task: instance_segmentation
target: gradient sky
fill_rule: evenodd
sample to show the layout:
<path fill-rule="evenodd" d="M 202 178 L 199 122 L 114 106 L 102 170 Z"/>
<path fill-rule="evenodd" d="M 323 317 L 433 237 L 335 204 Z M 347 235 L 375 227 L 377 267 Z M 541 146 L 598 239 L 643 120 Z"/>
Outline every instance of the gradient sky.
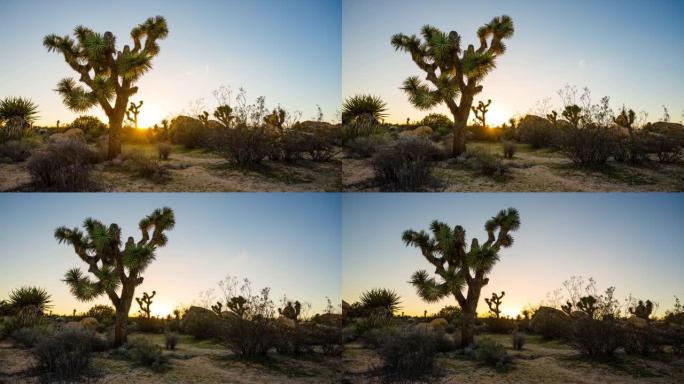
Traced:
<path fill-rule="evenodd" d="M 227 275 L 249 278 L 256 290 L 269 285 L 276 305 L 283 294 L 312 304 L 312 314 L 324 310 L 326 295 L 339 304 L 341 283 L 340 266 L 340 199 L 338 194 L 308 193 L 285 194 L 281 193 L 243 194 L 120 194 L 5 194 L 0 197 L 0 272 L 0 299 L 6 299 L 9 290 L 25 285 L 35 285 L 46 288 L 52 295 L 55 313 L 71 313 L 73 308 L 83 312 L 96 303 L 108 303 L 104 297 L 93 303 L 79 303 L 70 294 L 67 286 L 61 280 L 69 268 L 86 266 L 68 245 L 59 245 L 53 236 L 55 228 L 64 225 L 69 227 L 80 226 L 86 217 L 91 216 L 108 224 L 114 222 L 122 226 L 124 241 L 131 234 L 137 241 L 140 237 L 137 222 L 158 207 L 168 206 L 175 210 L 177 226 L 168 233 L 168 246 L 158 249 L 157 258 L 144 273 L 145 281 L 136 291 L 138 297 L 144 291 L 158 291 L 152 306 L 153 313 L 165 315 L 180 303 L 188 305 L 199 298 L 200 292 L 217 287 L 216 283 Z M 131 314 L 139 310 L 134 301 Z"/>
<path fill-rule="evenodd" d="M 43 36 L 52 33 L 63 35 L 72 32 L 75 26 L 82 24 L 100 32 L 111 31 L 117 36 L 119 47 L 131 43 L 130 29 L 150 16 L 161 15 L 168 20 L 170 35 L 160 42 L 162 52 L 154 59 L 153 68 L 139 81 L 140 90 L 132 100 L 145 99 L 140 119 L 142 124 L 155 123 L 168 115 L 175 115 L 187 110 L 189 103 L 203 97 L 210 112 L 216 105 L 211 92 L 223 84 L 233 88 L 246 87 L 249 102 L 261 95 L 266 96 L 266 105 L 272 108 L 279 104 L 290 111 L 301 111 L 305 120 L 315 116 L 317 103 L 323 109 L 325 121 L 334 119 L 340 104 L 340 74 L 341 6 L 339 0 L 182 1 L 178 0 L 118 1 L 98 1 L 0 0 L 2 48 L 0 52 L 0 97 L 21 96 L 32 98 L 40 107 L 40 124 L 54 125 L 56 120 L 69 123 L 76 115 L 67 109 L 53 90 L 60 79 L 75 74 L 57 53 L 48 53 L 42 45 Z M 104 117 L 100 109 L 93 109 L 91 113 Z"/>
<path fill-rule="evenodd" d="M 342 53 L 343 97 L 359 93 L 379 94 L 389 105 L 388 121 L 404 123 L 407 117 L 417 121 L 430 112 L 414 110 L 399 87 L 409 75 L 425 75 L 412 61 L 407 53 L 395 52 L 389 41 L 394 33 L 418 34 L 423 24 L 431 24 L 446 31 L 455 30 L 461 33 L 464 45 L 477 43 L 476 29 L 496 16 L 506 14 L 511 16 L 515 25 L 515 35 L 507 41 L 508 51 L 497 59 L 497 68 L 484 79 L 484 91 L 475 99 L 493 99 L 487 120 L 496 125 L 512 116 L 535 110 L 536 101 L 549 97 L 556 109 L 561 103 L 556 91 L 567 84 L 590 88 L 595 102 L 605 95 L 611 96 L 611 104 L 615 110 L 625 104 L 637 111 L 647 111 L 652 122 L 663 115 L 662 105 L 668 106 L 673 121 L 684 120 L 684 47 L 681 42 L 684 31 L 684 2 L 677 0 L 627 0 L 618 2 L 607 0 L 551 1 L 535 0 L 439 1 L 377 0 L 373 1 L 345 0 L 342 7 L 343 21 Z M 433 111 L 447 113 L 445 108 L 441 107 Z"/>
<path fill-rule="evenodd" d="M 445 305 L 456 305 L 453 296 L 436 304 L 425 304 L 408 282 L 413 272 L 420 269 L 434 271 L 417 248 L 405 247 L 401 239 L 402 232 L 408 229 L 429 230 L 430 221 L 438 219 L 452 226 L 459 224 L 465 228 L 468 242 L 475 236 L 482 241 L 487 238 L 483 223 L 501 209 L 515 207 L 520 211 L 521 227 L 514 233 L 515 245 L 500 252 L 501 261 L 492 270 L 490 283 L 483 288 L 478 311 L 483 314 L 488 311 L 483 299 L 493 292 L 507 291 L 502 306 L 504 314 L 515 316 L 525 304 L 537 304 L 546 299 L 546 294 L 561 286 L 562 282 L 573 275 L 595 278 L 600 292 L 611 285 L 616 287 L 616 295 L 621 301 L 630 294 L 638 298 L 655 300 L 660 303 L 659 315 L 673 306 L 675 294 L 684 299 L 684 249 L 681 242 L 684 222 L 684 196 L 677 194 L 646 193 L 642 194 L 613 193 L 609 194 L 521 194 L 509 193 L 487 194 L 344 194 L 342 198 L 343 262 L 343 278 L 342 297 L 347 302 L 356 302 L 362 292 L 375 287 L 393 288 L 403 299 L 403 312 L 421 315 L 426 308 L 432 314 Z"/>

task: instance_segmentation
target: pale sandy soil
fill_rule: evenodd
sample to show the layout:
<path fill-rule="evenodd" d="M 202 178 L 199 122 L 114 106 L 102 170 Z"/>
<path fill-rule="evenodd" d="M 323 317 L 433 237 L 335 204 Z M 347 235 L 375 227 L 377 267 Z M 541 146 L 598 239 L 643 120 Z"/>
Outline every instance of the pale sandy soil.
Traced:
<path fill-rule="evenodd" d="M 296 164 L 266 161 L 256 170 L 233 169 L 224 158 L 199 151 L 186 151 L 176 146 L 169 160 L 160 162 L 169 169 L 169 179 L 159 184 L 137 176 L 119 166 L 108 163 L 98 164 L 91 173 L 91 179 L 99 185 L 103 191 L 112 192 L 221 192 L 248 191 L 252 192 L 337 191 L 341 190 L 341 164 L 339 160 L 328 162 L 316 162 L 305 160 Z M 0 164 L 0 191 L 20 190 L 30 182 L 31 178 L 24 163 L 15 164 Z M 142 151 L 151 156 L 155 156 L 156 147 L 149 145 L 126 145 L 123 152 L 137 150 Z"/>
<path fill-rule="evenodd" d="M 429 190 L 448 192 L 563 192 L 582 191 L 593 192 L 684 191 L 684 164 L 663 164 L 652 162 L 637 166 L 613 162 L 603 171 L 580 168 L 572 165 L 571 161 L 560 154 L 544 150 L 534 150 L 525 145 L 519 145 L 519 150 L 514 159 L 502 161 L 512 167 L 512 176 L 508 181 L 498 182 L 488 177 L 479 175 L 458 164 L 452 164 L 446 161 L 438 162 L 433 174 L 439 185 Z M 378 191 L 379 189 L 373 179 L 374 175 L 369 159 L 356 159 L 344 158 L 342 168 L 343 191 Z M 487 143 L 470 143 L 470 147 L 482 147 L 497 155 L 501 153 L 501 144 Z"/>
<path fill-rule="evenodd" d="M 236 360 L 230 351 L 222 346 L 208 342 L 197 342 L 186 336 L 181 336 L 180 341 L 175 351 L 163 351 L 169 358 L 169 370 L 160 374 L 143 367 L 136 367 L 122 358 L 99 353 L 92 363 L 92 374 L 81 381 L 100 384 L 111 383 L 141 384 L 172 383 L 280 383 L 284 384 L 297 383 L 330 383 L 339 382 L 340 375 L 339 358 L 324 358 L 319 356 L 294 359 L 280 356 L 275 354 L 263 363 L 248 363 Z M 11 347 L 9 343 L 0 344 L 0 383 L 38 383 L 38 378 L 32 375 L 29 369 L 32 363 L 32 358 L 26 350 Z M 164 344 L 162 335 L 144 335 L 160 345 Z"/>
<path fill-rule="evenodd" d="M 510 335 L 487 335 L 508 347 L 508 354 L 514 357 L 514 367 L 506 372 L 498 372 L 492 368 L 480 365 L 476 362 L 457 354 L 445 354 L 438 359 L 439 376 L 426 378 L 424 382 L 445 384 L 522 383 L 570 383 L 585 384 L 602 383 L 606 384 L 657 383 L 676 383 L 684 381 L 684 359 L 667 361 L 665 357 L 648 359 L 627 356 L 621 353 L 613 362 L 594 362 L 583 358 L 567 346 L 556 342 L 543 342 L 537 337 L 528 336 L 528 341 L 522 352 L 510 349 Z M 348 344 L 343 356 L 343 366 L 350 383 L 378 383 L 382 382 L 378 369 L 382 362 L 374 351 L 364 348 L 359 344 Z"/>

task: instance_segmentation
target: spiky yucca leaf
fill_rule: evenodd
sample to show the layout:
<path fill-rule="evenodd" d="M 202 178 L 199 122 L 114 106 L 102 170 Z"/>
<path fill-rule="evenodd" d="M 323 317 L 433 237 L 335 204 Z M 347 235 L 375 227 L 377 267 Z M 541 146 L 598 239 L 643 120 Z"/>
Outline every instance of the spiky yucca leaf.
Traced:
<path fill-rule="evenodd" d="M 22 97 L 8 97 L 0 100 L 0 120 L 9 120 L 15 118 L 20 118 L 24 121 L 29 124 L 35 121 L 38 116 L 38 107 L 31 99 Z"/>
<path fill-rule="evenodd" d="M 409 97 L 409 102 L 417 108 L 423 110 L 427 110 L 432 108 L 439 104 L 442 100 L 439 91 L 431 89 L 428 85 L 424 84 L 417 76 L 411 76 L 405 80 L 401 88 Z"/>
<path fill-rule="evenodd" d="M 31 306 L 39 308 L 42 311 L 51 307 L 51 295 L 43 288 L 31 286 L 25 286 L 12 290 L 9 294 L 9 304 L 14 308 L 18 310 L 22 308 Z"/>
<path fill-rule="evenodd" d="M 413 285 L 416 290 L 418 295 L 425 301 L 429 303 L 436 302 L 450 294 L 447 285 L 443 283 L 441 284 L 436 282 L 435 278 L 429 276 L 426 270 L 419 270 L 414 273 L 410 279 L 409 283 Z"/>
<path fill-rule="evenodd" d="M 387 105 L 380 97 L 368 94 L 359 94 L 346 98 L 342 106 L 342 117 L 343 123 L 349 122 L 362 115 L 368 115 L 373 117 L 377 122 L 386 116 Z"/>
<path fill-rule="evenodd" d="M 389 313 L 393 313 L 401 308 L 399 305 L 401 303 L 400 296 L 395 291 L 383 288 L 375 288 L 361 294 L 360 301 L 365 308 L 371 310 L 379 308 L 386 309 Z"/>

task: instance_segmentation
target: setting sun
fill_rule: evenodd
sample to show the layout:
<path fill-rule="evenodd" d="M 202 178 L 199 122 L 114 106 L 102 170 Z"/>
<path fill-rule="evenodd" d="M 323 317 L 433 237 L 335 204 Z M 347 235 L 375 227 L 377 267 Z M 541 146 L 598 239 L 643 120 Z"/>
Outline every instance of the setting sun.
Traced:
<path fill-rule="evenodd" d="M 138 120 L 139 128 L 143 128 L 145 129 L 150 128 L 156 124 L 159 124 L 162 119 L 164 119 L 167 114 L 162 107 L 157 104 L 153 102 L 146 103 L 141 107 L 140 114 Z"/>

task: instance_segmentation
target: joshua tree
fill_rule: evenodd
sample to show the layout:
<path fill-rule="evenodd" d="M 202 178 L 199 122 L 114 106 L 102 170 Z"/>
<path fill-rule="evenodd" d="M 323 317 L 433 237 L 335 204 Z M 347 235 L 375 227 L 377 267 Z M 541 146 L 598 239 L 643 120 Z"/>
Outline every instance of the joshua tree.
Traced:
<path fill-rule="evenodd" d="M 38 118 L 38 107 L 31 99 L 20 97 L 8 97 L 0 100 L 0 119 L 8 121 L 12 119 L 20 118 L 25 124 L 30 126 Z"/>
<path fill-rule="evenodd" d="M 514 240 L 510 233 L 517 230 L 520 225 L 519 213 L 515 208 L 501 211 L 485 223 L 485 229 L 488 235 L 487 241 L 481 244 L 474 237 L 468 251 L 466 247 L 466 234 L 464 228 L 459 225 L 452 228 L 447 224 L 434 220 L 430 227 L 433 236 L 424 231 L 417 232 L 412 230 L 405 231 L 402 237 L 405 244 L 419 248 L 422 254 L 435 268 L 435 273 L 440 277 L 441 282 L 424 270 L 419 270 L 412 275 L 410 282 L 415 288 L 419 296 L 427 302 L 436 302 L 450 295 L 454 296 L 463 313 L 461 344 L 464 348 L 473 342 L 473 331 L 477 307 L 482 287 L 489 283 L 488 274 L 499 259 L 499 251 L 512 245 Z M 463 288 L 468 288 L 464 294 Z"/>
<path fill-rule="evenodd" d="M 494 314 L 496 318 L 500 318 L 500 312 L 501 314 L 500 306 L 502 303 L 502 299 L 505 295 L 505 291 L 502 291 L 500 295 L 498 295 L 494 292 L 492 293 L 491 298 L 485 298 L 485 301 L 489 308 L 490 312 Z"/>
<path fill-rule="evenodd" d="M 138 123 L 138 116 L 140 112 L 140 110 L 143 104 L 143 100 L 139 100 L 141 101 L 136 105 L 134 102 L 130 102 L 128 109 L 126 111 L 126 118 L 129 122 L 133 123 L 135 128 L 137 129 L 139 128 Z"/>
<path fill-rule="evenodd" d="M 486 104 L 481 101 L 479 101 L 477 107 L 471 107 L 472 110 L 475 116 L 475 118 L 480 124 L 483 128 L 486 128 L 486 113 L 488 112 L 489 106 L 492 102 L 489 98 Z"/>
<path fill-rule="evenodd" d="M 593 296 L 585 296 L 580 298 L 576 305 L 579 311 L 586 313 L 589 317 L 593 318 L 595 313 L 598 309 L 596 305 L 598 300 Z"/>
<path fill-rule="evenodd" d="M 216 304 L 211 306 L 212 311 L 218 315 L 221 315 L 223 307 L 223 303 L 222 303 L 219 301 L 217 301 Z"/>
<path fill-rule="evenodd" d="M 650 300 L 646 300 L 646 302 L 639 300 L 636 306 L 629 308 L 629 312 L 634 315 L 643 319 L 648 320 L 653 310 L 653 304 Z"/>
<path fill-rule="evenodd" d="M 578 126 L 581 119 L 581 115 L 582 109 L 576 104 L 566 106 L 561 115 L 568 120 L 573 126 Z"/>
<path fill-rule="evenodd" d="M 226 128 L 230 128 L 232 122 L 236 117 L 232 114 L 233 110 L 230 106 L 226 105 L 222 105 L 217 107 L 213 114 L 213 116 L 223 124 Z"/>
<path fill-rule="evenodd" d="M 140 308 L 140 311 L 145 317 L 150 318 L 151 316 L 151 311 L 150 307 L 153 302 L 152 298 L 156 295 L 156 291 L 152 291 L 152 295 L 148 295 L 148 293 L 144 292 L 143 291 L 143 296 L 140 298 L 135 298 L 135 299 L 138 304 Z"/>
<path fill-rule="evenodd" d="M 342 106 L 342 123 L 346 124 L 351 122 L 358 117 L 363 116 L 370 116 L 376 125 L 382 118 L 386 116 L 387 105 L 380 97 L 368 94 L 361 94 L 346 98 Z M 407 117 L 407 126 L 410 120 Z"/>
<path fill-rule="evenodd" d="M 363 293 L 360 298 L 360 301 L 365 309 L 370 310 L 381 308 L 387 311 L 390 316 L 401 307 L 398 305 L 401 303 L 399 295 L 392 290 L 381 288 L 378 289 L 372 289 Z"/>
<path fill-rule="evenodd" d="M 80 75 L 78 80 L 86 85 L 87 89 L 78 84 L 73 78 L 66 78 L 59 82 L 56 90 L 61 95 L 66 106 L 76 112 L 84 112 L 97 105 L 101 106 L 109 120 L 109 139 L 108 158 L 114 158 L 121 153 L 121 132 L 129 98 L 138 92 L 138 88 L 135 84 L 152 66 L 152 60 L 160 51 L 158 40 L 166 38 L 169 32 L 166 20 L 160 16 L 156 16 L 133 28 L 130 34 L 134 43 L 133 48 L 126 44 L 121 51 L 117 50 L 115 36 L 110 32 L 98 33 L 84 26 L 77 26 L 74 31 L 75 39 L 67 35 L 61 37 L 53 34 L 44 37 L 43 44 L 48 50 L 62 53 L 67 64 Z"/>
<path fill-rule="evenodd" d="M 202 113 L 197 116 L 199 121 L 206 127 L 208 127 L 209 123 L 209 114 L 207 111 L 203 111 Z"/>
<path fill-rule="evenodd" d="M 278 107 L 272 111 L 272 113 L 264 117 L 264 121 L 265 123 L 278 129 L 279 132 L 282 133 L 286 117 L 286 111 Z"/>
<path fill-rule="evenodd" d="M 242 296 L 236 296 L 230 298 L 227 303 L 227 307 L 233 312 L 241 318 L 243 318 L 248 309 L 247 303 L 247 299 Z"/>
<path fill-rule="evenodd" d="M 78 257 L 88 265 L 88 270 L 96 279 L 92 279 L 78 268 L 73 268 L 66 273 L 64 280 L 77 300 L 90 301 L 106 293 L 116 310 L 114 334 L 114 343 L 117 347 L 125 343 L 127 338 L 126 329 L 128 316 L 137 286 L 143 283 L 142 274 L 155 258 L 157 249 L 166 245 L 168 239 L 165 232 L 173 229 L 175 222 L 174 213 L 170 208 L 166 207 L 155 211 L 141 220 L 139 224 L 141 239 L 137 242 L 130 236 L 122 249 L 121 228 L 116 224 L 107 225 L 88 217 L 84 222 L 85 234 L 77 228 L 70 229 L 65 227 L 56 228 L 54 236 L 59 242 L 71 245 Z"/>
<path fill-rule="evenodd" d="M 495 59 L 506 51 L 506 47 L 502 40 L 512 37 L 514 30 L 512 18 L 504 15 L 493 19 L 478 29 L 479 46 L 476 50 L 472 43 L 464 51 L 461 46 L 461 36 L 455 31 L 446 33 L 430 25 L 424 26 L 421 31 L 422 39 L 414 35 L 395 34 L 390 41 L 396 50 L 408 52 L 418 67 L 426 73 L 426 79 L 432 86 L 425 83 L 417 76 L 410 76 L 403 84 L 402 89 L 408 94 L 410 102 L 419 109 L 428 110 L 442 103 L 446 105 L 454 117 L 452 155 L 457 156 L 465 151 L 466 143 L 465 132 L 474 97 L 483 90 L 481 81 L 495 66 Z"/>
<path fill-rule="evenodd" d="M 286 306 L 282 309 L 278 309 L 278 313 L 282 316 L 286 318 L 290 319 L 296 322 L 301 312 L 301 303 L 298 301 L 292 302 L 287 300 Z"/>
<path fill-rule="evenodd" d="M 571 301 L 567 301 L 566 304 L 562 304 L 561 306 L 561 310 L 568 315 L 572 315 L 571 314 L 573 310 L 573 305 Z"/>
<path fill-rule="evenodd" d="M 557 122 L 558 118 L 558 113 L 554 110 L 552 110 L 551 113 L 547 114 L 546 116 L 547 120 L 549 120 L 554 126 Z"/>

